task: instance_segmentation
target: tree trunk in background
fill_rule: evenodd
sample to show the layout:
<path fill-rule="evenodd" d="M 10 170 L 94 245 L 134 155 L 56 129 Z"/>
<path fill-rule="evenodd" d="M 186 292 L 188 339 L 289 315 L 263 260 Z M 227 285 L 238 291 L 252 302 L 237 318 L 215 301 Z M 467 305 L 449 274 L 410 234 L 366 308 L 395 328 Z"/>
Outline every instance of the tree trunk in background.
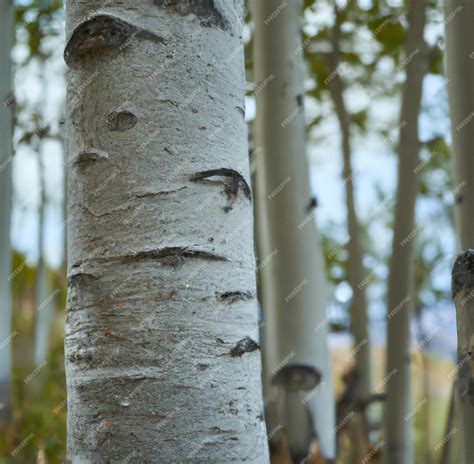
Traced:
<path fill-rule="evenodd" d="M 34 328 L 34 361 L 36 366 L 46 359 L 48 351 L 49 337 L 49 332 L 52 316 L 52 301 L 53 293 L 51 293 L 47 266 L 44 253 L 45 249 L 45 212 L 47 200 L 46 191 L 46 175 L 42 150 L 42 141 L 40 140 L 37 148 L 39 184 L 40 188 L 40 202 L 38 214 L 38 235 L 37 239 L 38 259 L 36 273 L 36 286 Z"/>
<path fill-rule="evenodd" d="M 11 342 L 12 338 L 11 325 L 11 287 L 10 283 L 11 263 L 10 226 L 11 212 L 11 174 L 13 150 L 12 145 L 12 127 L 14 102 L 12 92 L 13 88 L 11 63 L 10 54 L 13 41 L 13 0 L 0 0 L 0 89 L 0 345 L 0 426 L 8 423 L 11 407 L 10 389 L 11 371 Z"/>
<path fill-rule="evenodd" d="M 474 43 L 474 5 L 472 1 L 460 0 L 445 0 L 446 70 L 453 144 L 454 183 L 456 228 L 461 249 L 469 250 L 456 261 L 453 271 L 453 295 L 456 294 L 455 298 L 457 319 L 459 369 L 456 383 L 457 397 L 461 418 L 462 462 L 469 463 L 474 462 L 474 417 L 473 400 L 474 370 L 467 354 L 473 351 L 474 339 L 474 332 L 472 295 L 474 291 L 472 270 L 474 241 L 474 221 L 472 212 L 474 207 L 474 159 L 472 151 L 474 146 L 474 90 L 473 86 L 474 74 L 474 55 L 470 46 Z M 470 273 L 464 268 L 467 262 L 471 263 Z M 455 278 L 460 280 L 454 289 Z M 456 272 L 461 274 L 455 277 Z"/>
<path fill-rule="evenodd" d="M 456 308 L 456 315 L 458 344 L 457 387 L 460 400 L 461 424 L 463 440 L 464 463 L 474 463 L 474 366 L 472 353 L 474 349 L 474 250 L 470 249 L 459 255 L 453 267 L 452 276 L 452 293 Z"/>
<path fill-rule="evenodd" d="M 384 459 L 387 464 L 410 464 L 412 460 L 412 422 L 409 414 L 411 401 L 410 376 L 410 338 L 409 327 L 413 306 L 413 271 L 412 267 L 413 255 L 413 244 L 417 232 L 415 228 L 415 209 L 416 199 L 419 188 L 419 177 L 415 169 L 419 163 L 419 154 L 418 121 L 421 105 L 423 79 L 427 68 L 427 51 L 423 36 L 426 17 L 426 0 L 411 0 L 408 4 L 408 28 L 405 46 L 406 57 L 403 63 L 406 67 L 406 79 L 403 90 L 399 130 L 400 128 L 397 196 L 395 210 L 392 250 L 388 282 L 387 359 L 387 376 L 391 377 L 387 384 L 387 398 L 385 410 L 385 438 L 386 442 Z"/>
<path fill-rule="evenodd" d="M 351 317 L 351 326 L 354 339 L 355 361 L 357 372 L 357 390 L 356 397 L 360 400 L 367 399 L 371 392 L 371 346 L 369 338 L 368 308 L 365 285 L 362 284 L 367 275 L 363 265 L 363 255 L 358 221 L 355 207 L 352 162 L 352 156 L 350 118 L 344 99 L 344 84 L 339 73 L 335 73 L 329 85 L 341 131 L 343 162 L 343 181 L 346 191 L 347 215 L 347 225 L 349 238 L 347 246 L 348 254 L 348 277 L 353 293 L 351 306 L 352 310 Z M 340 66 L 340 46 L 341 24 L 339 10 L 335 8 L 336 21 L 333 32 L 333 49 L 330 61 L 330 74 Z"/>
<path fill-rule="evenodd" d="M 279 417 L 278 422 L 286 427 L 290 448 L 295 462 L 307 456 L 314 427 L 323 454 L 328 458 L 335 457 L 335 423 L 331 373 L 327 343 L 328 321 L 326 317 L 327 295 L 324 267 L 318 235 L 314 223 L 314 213 L 309 185 L 304 112 L 303 61 L 298 51 L 301 41 L 300 21 L 300 2 L 282 2 L 278 0 L 254 1 L 255 39 L 255 72 L 257 107 L 256 138 L 261 163 L 257 172 L 259 210 L 267 224 L 266 237 L 260 237 L 260 268 L 263 288 L 264 338 L 267 343 L 264 348 L 266 382 L 271 385 L 272 394 L 266 400 L 278 402 Z M 321 384 L 316 387 L 319 373 L 322 377 Z"/>
<path fill-rule="evenodd" d="M 474 42 L 474 3 L 470 0 L 445 0 L 446 63 L 446 72 L 448 79 L 448 90 L 451 118 L 451 125 L 453 144 L 453 153 L 455 193 L 456 200 L 455 205 L 456 224 L 460 244 L 462 251 L 474 247 L 474 218 L 472 213 L 474 209 L 474 187 L 473 183 L 474 171 L 474 158 L 473 154 L 474 140 L 474 53 L 472 49 Z"/>
<path fill-rule="evenodd" d="M 246 122 L 244 118 L 243 5 L 242 0 L 205 2 L 184 0 L 144 2 L 102 1 L 79 2 L 68 0 L 67 4 L 67 44 L 64 57 L 69 67 L 67 123 L 68 145 L 68 311 L 65 346 L 68 399 L 68 455 L 72 462 L 231 462 L 268 463 L 266 435 L 262 406 L 260 353 L 258 349 L 257 310 Z"/>

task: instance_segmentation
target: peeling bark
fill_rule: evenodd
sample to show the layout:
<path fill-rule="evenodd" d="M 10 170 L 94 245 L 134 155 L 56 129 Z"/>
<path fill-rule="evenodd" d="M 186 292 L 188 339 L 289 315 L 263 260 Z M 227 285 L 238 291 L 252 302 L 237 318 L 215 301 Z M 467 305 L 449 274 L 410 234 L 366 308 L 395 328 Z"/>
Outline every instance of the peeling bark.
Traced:
<path fill-rule="evenodd" d="M 67 123 L 69 161 L 68 176 L 68 303 L 65 345 L 68 398 L 68 457 L 72 463 L 137 461 L 149 463 L 196 462 L 242 462 L 267 464 L 268 458 L 262 408 L 251 206 L 243 180 L 249 176 L 245 121 L 236 109 L 244 95 L 242 40 L 219 27 L 205 27 L 204 9 L 214 2 L 190 2 L 199 21 L 169 12 L 176 1 L 156 6 L 153 2 L 113 1 L 104 6 L 102 1 L 79 2 L 68 0 L 67 7 L 68 118 Z M 209 166 L 227 166 L 220 179 L 235 196 L 227 214 L 221 207 L 222 189 L 210 188 L 211 179 L 190 179 L 190 173 L 209 173 Z M 215 2 L 232 31 L 242 30 L 243 2 Z M 203 126 L 213 131 L 212 141 Z"/>

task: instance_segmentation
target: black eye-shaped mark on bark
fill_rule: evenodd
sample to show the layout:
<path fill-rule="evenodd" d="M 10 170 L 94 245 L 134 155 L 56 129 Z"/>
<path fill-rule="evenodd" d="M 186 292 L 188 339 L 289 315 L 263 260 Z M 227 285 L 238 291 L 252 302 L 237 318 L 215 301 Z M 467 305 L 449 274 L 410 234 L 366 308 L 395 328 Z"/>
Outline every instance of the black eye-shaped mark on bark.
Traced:
<path fill-rule="evenodd" d="M 237 196 L 239 188 L 240 187 L 247 198 L 251 201 L 251 191 L 249 186 L 245 179 L 241 174 L 234 170 L 226 168 L 219 169 L 198 172 L 190 177 L 190 181 L 199 181 L 215 177 L 222 177 L 225 179 L 224 184 L 224 190 L 228 199 L 228 205 L 223 209 L 226 213 L 232 210 L 234 202 Z"/>
<path fill-rule="evenodd" d="M 311 366 L 300 364 L 290 364 L 292 365 L 287 365 L 280 369 L 272 378 L 272 384 L 278 386 L 283 387 L 285 391 L 294 392 L 303 390 L 304 391 L 308 391 L 313 389 L 320 384 L 321 378 L 321 374 L 318 370 Z"/>
<path fill-rule="evenodd" d="M 249 337 L 246 337 L 237 342 L 236 346 L 231 349 L 230 353 L 231 357 L 241 357 L 243 354 L 252 352 L 260 349 L 259 344 Z"/>
<path fill-rule="evenodd" d="M 119 50 L 135 38 L 149 40 L 163 44 L 167 44 L 164 39 L 150 31 L 139 28 L 115 16 L 110 15 L 100 14 L 93 17 L 81 23 L 73 32 L 67 43 L 64 53 L 64 60 L 69 67 L 73 68 L 78 65 L 80 61 L 84 56 L 101 51 L 112 50 Z"/>
<path fill-rule="evenodd" d="M 216 7 L 213 0 L 154 0 L 154 4 L 162 8 L 164 8 L 174 13 L 186 16 L 184 15 L 195 14 L 201 21 L 201 26 L 206 27 L 216 26 L 225 31 L 228 27 L 228 22 L 219 11 Z"/>
<path fill-rule="evenodd" d="M 314 195 L 310 200 L 307 207 L 306 208 L 306 212 L 309 213 L 318 207 L 318 201 L 316 197 Z"/>
<path fill-rule="evenodd" d="M 73 159 L 72 163 L 74 166 L 85 167 L 95 163 L 102 160 L 105 161 L 109 159 L 109 154 L 103 151 L 93 148 L 89 148 L 78 153 L 78 155 Z"/>
<path fill-rule="evenodd" d="M 244 291 L 228 291 L 230 292 L 226 292 L 222 293 L 216 292 L 216 298 L 220 301 L 224 302 L 228 304 L 231 304 L 237 301 L 249 300 L 253 300 L 253 296 L 252 292 Z"/>
<path fill-rule="evenodd" d="M 124 132 L 134 127 L 137 123 L 137 118 L 134 114 L 129 111 L 124 110 L 122 111 L 114 111 L 107 115 L 107 124 L 110 131 Z"/>

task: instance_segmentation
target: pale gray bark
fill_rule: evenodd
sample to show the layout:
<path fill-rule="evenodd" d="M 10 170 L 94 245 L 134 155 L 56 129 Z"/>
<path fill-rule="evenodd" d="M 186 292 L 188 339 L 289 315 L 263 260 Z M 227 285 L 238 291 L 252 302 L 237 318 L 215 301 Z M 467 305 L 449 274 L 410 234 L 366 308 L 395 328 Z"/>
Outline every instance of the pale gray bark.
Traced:
<path fill-rule="evenodd" d="M 307 456 L 312 435 L 315 431 L 323 454 L 330 459 L 335 456 L 334 406 L 327 340 L 328 322 L 326 315 L 327 293 L 319 236 L 314 223 L 313 203 L 309 186 L 304 111 L 303 64 L 302 55 L 298 52 L 301 42 L 300 19 L 302 2 L 258 1 L 253 2 L 255 30 L 254 57 L 257 107 L 256 136 L 259 161 L 257 176 L 259 211 L 264 215 L 265 227 L 260 228 L 260 251 L 264 320 L 264 340 L 265 376 L 270 394 L 267 400 L 278 403 L 278 422 L 286 428 L 289 446 L 295 462 Z M 322 383 L 316 387 L 318 374 Z"/>
<path fill-rule="evenodd" d="M 10 412 L 11 348 L 12 333 L 11 320 L 11 287 L 10 283 L 11 261 L 10 227 L 11 209 L 11 171 L 13 151 L 12 146 L 12 127 L 14 102 L 12 92 L 13 88 L 11 63 L 10 54 L 13 41 L 13 5 L 12 0 L 0 0 L 0 89 L 0 346 L 0 425 L 7 423 Z"/>
<path fill-rule="evenodd" d="M 474 206 L 474 187 L 473 183 L 474 171 L 474 157 L 472 152 L 474 145 L 474 55 L 472 48 L 474 41 L 474 3 L 470 0 L 445 0 L 446 64 L 447 81 L 451 118 L 451 125 L 453 145 L 454 180 L 456 224 L 460 245 L 463 250 L 474 247 L 474 218 L 472 213 Z"/>
<path fill-rule="evenodd" d="M 413 307 L 413 247 L 417 231 L 415 227 L 415 206 L 419 185 L 419 176 L 416 171 L 419 160 L 418 120 L 421 104 L 423 78 L 427 70 L 427 51 L 423 36 L 426 19 L 426 8 L 427 4 L 425 0 L 409 0 L 408 5 L 408 28 L 405 46 L 405 59 L 402 63 L 406 68 L 406 79 L 403 89 L 400 119 L 400 129 L 397 196 L 395 210 L 392 250 L 388 282 L 387 314 L 387 375 L 391 376 L 387 384 L 387 399 L 385 409 L 385 439 L 386 443 L 384 457 L 386 464 L 410 464 L 412 460 L 412 426 L 410 413 L 410 342 L 409 323 Z"/>
<path fill-rule="evenodd" d="M 362 284 L 367 275 L 363 265 L 363 255 L 358 220 L 355 206 L 352 161 L 351 131 L 350 116 L 347 109 L 344 96 L 344 84 L 339 73 L 335 73 L 329 85 L 341 132 L 341 143 L 343 159 L 343 170 L 342 175 L 346 193 L 347 219 L 347 226 L 349 239 L 347 243 L 348 259 L 348 277 L 353 293 L 351 305 L 351 329 L 354 339 L 355 361 L 357 372 L 357 378 L 356 399 L 363 400 L 368 398 L 371 392 L 371 363 L 370 359 L 371 347 L 368 326 L 368 307 L 366 293 L 366 286 Z M 333 48 L 329 61 L 331 66 L 330 72 L 337 70 L 340 63 L 340 47 L 341 25 L 337 8 L 335 8 L 336 22 L 334 27 L 332 40 Z"/>
<path fill-rule="evenodd" d="M 258 340 L 251 201 L 250 197 L 246 123 L 244 119 L 244 75 L 242 33 L 243 2 L 239 0 L 192 1 L 178 0 L 86 2 L 68 1 L 67 5 L 67 42 L 65 57 L 69 69 L 67 123 L 68 145 L 68 302 L 65 349 L 68 396 L 68 456 L 72 463 L 105 462 L 231 462 L 268 463 L 261 389 L 261 367 Z"/>
<path fill-rule="evenodd" d="M 474 159 L 472 153 L 474 142 L 474 91 L 473 87 L 474 73 L 474 55 L 468 44 L 474 43 L 474 5 L 471 1 L 457 0 L 445 0 L 446 66 L 447 81 L 451 118 L 451 125 L 453 144 L 453 155 L 456 228 L 461 249 L 470 250 L 460 256 L 453 267 L 453 295 L 456 306 L 458 341 L 458 377 L 456 382 L 461 421 L 462 462 L 469 463 L 474 462 L 474 443 L 472 439 L 474 432 L 474 410 L 473 406 L 474 374 L 472 356 L 474 341 L 473 297 L 474 293 L 473 276 L 474 221 L 472 212 L 474 207 Z"/>
<path fill-rule="evenodd" d="M 474 343 L 474 250 L 470 249 L 459 255 L 453 267 L 452 276 L 452 291 L 456 309 L 458 349 L 457 379 L 456 383 L 459 398 L 463 439 L 463 463 L 474 463 L 474 365 L 473 361 Z"/>

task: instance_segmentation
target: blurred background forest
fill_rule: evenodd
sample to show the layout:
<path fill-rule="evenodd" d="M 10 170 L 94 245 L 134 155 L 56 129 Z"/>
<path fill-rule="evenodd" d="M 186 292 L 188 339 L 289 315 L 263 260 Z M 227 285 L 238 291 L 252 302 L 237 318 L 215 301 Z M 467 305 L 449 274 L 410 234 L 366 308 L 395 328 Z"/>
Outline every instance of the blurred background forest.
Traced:
<path fill-rule="evenodd" d="M 343 245 L 348 237 L 345 191 L 342 179 L 341 132 L 329 86 L 332 69 L 326 59 L 331 47 L 330 34 L 339 13 L 344 43 L 337 72 L 345 88 L 346 109 L 352 135 L 352 156 L 355 203 L 360 224 L 367 292 L 374 381 L 383 391 L 386 321 L 386 284 L 391 246 L 397 173 L 396 145 L 398 140 L 401 91 L 404 79 L 403 48 L 407 29 L 406 10 L 403 0 L 375 0 L 341 1 L 325 0 L 304 0 L 302 50 L 306 64 L 305 103 L 312 192 L 317 200 L 317 226 L 322 236 L 327 278 L 331 285 L 331 302 L 328 309 L 331 325 L 329 341 L 336 399 L 343 393 L 342 376 L 352 367 L 350 324 L 352 292 L 347 275 L 347 252 Z M 65 457 L 66 413 L 63 347 L 66 290 L 65 279 L 65 159 L 63 122 L 65 115 L 64 13 L 61 1 L 15 0 L 15 42 L 11 53 L 14 69 L 14 93 L 2 103 L 14 109 L 14 156 L 11 161 L 13 176 L 13 204 L 11 230 L 13 261 L 10 277 L 13 295 L 12 336 L 7 340 L 0 340 L 1 345 L 12 343 L 13 416 L 0 439 L 0 463 L 64 462 Z M 415 427 L 415 458 L 418 463 L 438 462 L 443 449 L 439 444 L 445 433 L 452 386 L 456 347 L 455 315 L 450 293 L 450 271 L 457 247 L 453 221 L 453 206 L 456 200 L 456 188 L 450 174 L 451 140 L 445 75 L 443 70 L 444 28 L 445 19 L 439 2 L 433 1 L 428 12 L 425 39 L 430 47 L 430 66 L 423 80 L 422 106 L 420 116 L 421 163 L 418 170 L 421 186 L 416 204 L 415 277 L 416 294 L 415 311 L 411 320 L 414 405 L 421 398 L 429 398 L 413 416 Z M 245 30 L 247 73 L 246 118 L 252 135 L 257 87 L 253 77 L 253 24 L 249 13 Z M 17 457 L 10 454 L 31 433 L 31 438 Z"/>

